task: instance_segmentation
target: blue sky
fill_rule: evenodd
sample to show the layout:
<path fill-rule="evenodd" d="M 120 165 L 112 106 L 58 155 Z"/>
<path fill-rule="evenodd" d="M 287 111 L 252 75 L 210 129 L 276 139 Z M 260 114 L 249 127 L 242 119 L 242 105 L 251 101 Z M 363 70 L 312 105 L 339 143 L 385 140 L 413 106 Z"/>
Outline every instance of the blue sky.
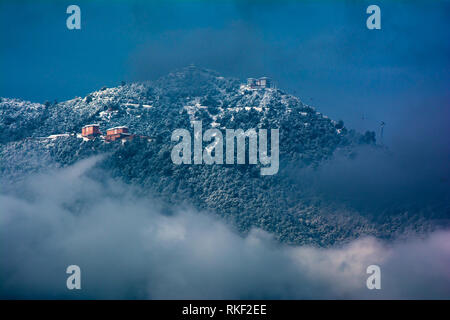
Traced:
<path fill-rule="evenodd" d="M 224 75 L 241 78 L 263 76 L 271 76 L 279 87 L 298 96 L 333 118 L 342 119 L 352 127 L 361 130 L 376 130 L 381 119 L 386 122 L 386 139 L 396 139 L 396 135 L 416 140 L 420 138 L 412 132 L 426 132 L 437 137 L 450 136 L 447 123 L 449 117 L 450 54 L 449 1 L 180 1 L 6 1 L 0 1 L 0 96 L 21 98 L 32 101 L 63 100 L 85 95 L 104 86 L 116 86 L 122 81 L 152 80 L 174 69 L 191 63 L 216 70 Z M 382 30 L 367 30 L 365 9 L 371 4 L 377 4 L 381 7 Z M 67 30 L 66 25 L 66 9 L 72 3 L 81 7 L 82 30 Z"/>

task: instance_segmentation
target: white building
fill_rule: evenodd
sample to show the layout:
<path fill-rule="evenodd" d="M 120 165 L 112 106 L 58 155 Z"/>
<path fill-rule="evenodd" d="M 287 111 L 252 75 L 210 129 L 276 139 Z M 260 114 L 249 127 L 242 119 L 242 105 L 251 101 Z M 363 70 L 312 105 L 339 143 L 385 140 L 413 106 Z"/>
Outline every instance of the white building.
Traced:
<path fill-rule="evenodd" d="M 271 79 L 267 77 L 262 77 L 258 79 L 254 78 L 248 78 L 247 81 L 247 86 L 251 89 L 255 89 L 270 88 L 272 84 L 271 81 Z"/>

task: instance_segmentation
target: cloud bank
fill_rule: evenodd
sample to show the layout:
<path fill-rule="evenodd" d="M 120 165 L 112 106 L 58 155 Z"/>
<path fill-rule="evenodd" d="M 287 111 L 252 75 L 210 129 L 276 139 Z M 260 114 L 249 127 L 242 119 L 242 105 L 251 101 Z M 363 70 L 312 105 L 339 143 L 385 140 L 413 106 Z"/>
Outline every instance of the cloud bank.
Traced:
<path fill-rule="evenodd" d="M 444 155 L 438 156 L 438 152 L 445 153 L 443 147 L 432 151 L 420 147 L 404 146 L 400 148 L 396 148 L 394 153 L 388 150 L 374 148 L 370 146 L 361 146 L 353 149 L 353 155 L 351 159 L 345 154 L 336 153 L 334 157 L 326 162 L 318 170 L 291 170 L 290 174 L 295 176 L 297 182 L 315 194 L 323 194 L 330 198 L 342 201 L 351 200 L 351 203 L 359 208 L 379 208 L 384 209 L 398 205 L 414 205 L 423 207 L 439 204 L 445 206 L 450 199 L 450 193 L 448 157 Z M 441 215 L 446 217 L 446 212 L 442 210 Z"/>
<path fill-rule="evenodd" d="M 231 227 L 207 214 L 184 207 L 174 208 L 170 215 L 164 213 L 163 206 L 149 196 L 144 197 L 130 187 L 113 180 L 102 178 L 92 167 L 99 158 L 92 158 L 80 162 L 71 167 L 32 177 L 13 193 L 0 195 L 0 298 L 77 299 L 81 298 L 150 299 L 178 298 L 183 299 L 293 299 L 438 298 L 450 298 L 450 231 L 442 231 L 431 234 L 422 239 L 412 238 L 402 242 L 388 243 L 372 238 L 363 238 L 340 247 L 320 248 L 305 246 L 288 246 L 275 242 L 271 235 L 256 229 L 244 238 L 233 231 Z M 81 267 L 81 290 L 70 291 L 66 287 L 66 267 L 73 264 Z M 373 264 L 381 266 L 381 290 L 367 290 L 366 285 L 366 267 Z"/>

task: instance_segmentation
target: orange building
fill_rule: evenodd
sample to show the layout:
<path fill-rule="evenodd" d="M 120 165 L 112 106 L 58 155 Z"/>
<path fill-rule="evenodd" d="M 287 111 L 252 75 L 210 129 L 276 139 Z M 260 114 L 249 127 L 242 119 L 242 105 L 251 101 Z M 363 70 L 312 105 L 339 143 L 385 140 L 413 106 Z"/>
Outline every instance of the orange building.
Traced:
<path fill-rule="evenodd" d="M 88 138 L 93 138 L 101 135 L 101 133 L 99 129 L 99 125 L 97 124 L 89 124 L 91 125 L 87 125 L 82 128 L 82 136 Z"/>
<path fill-rule="evenodd" d="M 118 126 L 120 127 L 116 127 L 108 129 L 107 130 L 107 134 L 105 138 L 105 140 L 110 141 L 114 141 L 120 139 L 132 139 L 133 136 L 129 133 L 128 127 L 124 126 Z"/>

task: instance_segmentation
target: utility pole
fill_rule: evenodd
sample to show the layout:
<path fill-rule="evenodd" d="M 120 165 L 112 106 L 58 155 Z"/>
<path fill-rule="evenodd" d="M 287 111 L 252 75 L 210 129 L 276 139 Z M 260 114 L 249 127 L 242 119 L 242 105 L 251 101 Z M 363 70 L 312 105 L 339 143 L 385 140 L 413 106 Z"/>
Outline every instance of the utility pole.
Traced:
<path fill-rule="evenodd" d="M 380 128 L 380 142 L 383 146 L 383 138 L 384 130 L 385 122 L 383 121 L 381 121 Z"/>

